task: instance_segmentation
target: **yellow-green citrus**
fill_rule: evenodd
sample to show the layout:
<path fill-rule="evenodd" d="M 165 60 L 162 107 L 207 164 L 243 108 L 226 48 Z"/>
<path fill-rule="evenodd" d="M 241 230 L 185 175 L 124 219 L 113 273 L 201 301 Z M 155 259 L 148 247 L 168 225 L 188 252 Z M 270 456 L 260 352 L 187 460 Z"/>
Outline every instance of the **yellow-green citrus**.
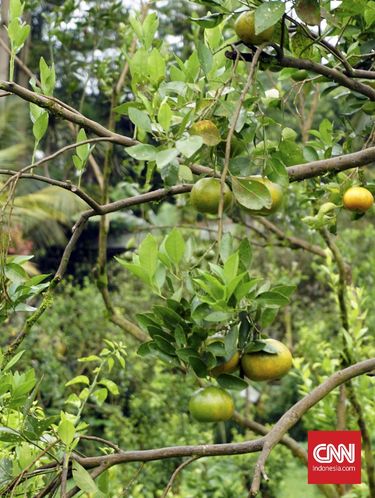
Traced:
<path fill-rule="evenodd" d="M 203 141 L 203 143 L 209 146 L 216 146 L 221 142 L 221 138 L 220 133 L 216 125 L 210 120 L 202 120 L 195 123 L 191 126 L 189 131 L 191 135 L 197 135 L 201 137 Z"/>
<path fill-rule="evenodd" d="M 214 422 L 225 421 L 231 418 L 234 412 L 234 403 L 230 394 L 225 390 L 221 388 L 213 386 L 200 389 L 193 394 L 189 402 L 189 410 L 192 416 L 197 420 L 201 422 Z"/>
<path fill-rule="evenodd" d="M 218 365 L 211 370 L 211 375 L 215 377 L 217 377 L 222 374 L 230 374 L 237 370 L 239 366 L 240 359 L 240 355 L 238 351 L 237 351 L 229 360 L 225 362 Z"/>
<path fill-rule="evenodd" d="M 367 189 L 359 186 L 355 186 L 348 189 L 345 193 L 343 197 L 343 203 L 346 209 L 357 212 L 362 213 L 366 212 L 367 210 L 371 208 L 374 202 L 374 198 L 371 192 Z"/>
<path fill-rule="evenodd" d="M 255 34 L 255 15 L 254 11 L 245 11 L 238 17 L 235 23 L 234 28 L 237 35 L 243 42 L 256 45 L 270 41 L 274 32 L 274 26 L 272 26 L 261 32 L 262 33 Z"/>
<path fill-rule="evenodd" d="M 289 371 L 292 366 L 292 355 L 288 348 L 282 343 L 274 339 L 266 339 L 265 342 L 275 348 L 277 352 L 276 354 L 272 354 L 262 351 L 247 353 L 242 356 L 241 363 L 242 368 L 246 376 L 251 380 L 258 381 L 271 380 L 281 378 Z"/>
<path fill-rule="evenodd" d="M 221 181 L 217 178 L 202 178 L 195 183 L 191 191 L 190 197 L 191 203 L 196 210 L 202 213 L 217 214 L 218 212 L 219 204 L 221 196 Z M 232 193 L 228 185 L 225 183 L 224 190 L 224 210 L 229 209 L 232 203 L 233 197 Z"/>

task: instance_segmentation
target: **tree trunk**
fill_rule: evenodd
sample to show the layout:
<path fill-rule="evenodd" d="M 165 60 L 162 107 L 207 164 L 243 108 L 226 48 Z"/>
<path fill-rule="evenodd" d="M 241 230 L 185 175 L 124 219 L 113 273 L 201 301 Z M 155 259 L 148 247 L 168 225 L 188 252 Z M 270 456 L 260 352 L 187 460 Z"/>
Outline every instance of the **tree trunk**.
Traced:
<path fill-rule="evenodd" d="M 0 39 L 8 45 L 9 41 L 5 27 L 8 22 L 8 18 L 9 4 L 10 0 L 1 0 L 0 21 Z M 8 80 L 9 76 L 8 72 L 9 70 L 9 55 L 4 48 L 0 45 L 0 80 Z"/>

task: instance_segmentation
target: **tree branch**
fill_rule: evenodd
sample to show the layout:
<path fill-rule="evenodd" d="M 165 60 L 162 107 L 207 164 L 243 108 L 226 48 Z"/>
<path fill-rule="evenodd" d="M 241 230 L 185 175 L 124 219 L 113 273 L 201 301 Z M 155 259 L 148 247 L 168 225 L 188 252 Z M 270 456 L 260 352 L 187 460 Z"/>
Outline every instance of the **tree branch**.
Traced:
<path fill-rule="evenodd" d="M 308 465 L 308 456 L 306 450 L 294 439 L 288 435 L 284 435 L 279 442 L 289 449 L 293 455 L 297 458 L 306 466 Z M 264 425 L 250 419 L 248 419 L 242 416 L 236 411 L 232 419 L 241 426 L 249 429 L 255 433 L 265 436 L 270 433 L 270 429 L 265 426 Z M 324 495 L 328 498 L 339 498 L 339 497 L 334 487 L 330 485 L 318 485 L 319 488 Z"/>
<path fill-rule="evenodd" d="M 292 236 L 287 235 L 286 233 L 277 226 L 265 218 L 263 217 L 259 217 L 255 220 L 262 225 L 268 230 L 275 234 L 279 240 L 283 240 L 287 242 L 291 248 L 297 248 L 305 250 L 313 254 L 317 255 L 321 257 L 326 257 L 326 253 L 319 245 L 312 244 L 305 240 Z"/>
<path fill-rule="evenodd" d="M 13 176 L 26 179 L 30 179 L 38 181 L 59 187 L 63 189 L 68 190 L 86 202 L 88 206 L 92 208 L 97 214 L 101 214 L 101 206 L 93 199 L 81 189 L 77 186 L 69 182 L 65 182 L 57 180 L 44 176 L 26 173 L 21 173 L 15 170 L 10 170 L 0 169 L 0 175 Z"/>
<path fill-rule="evenodd" d="M 41 107 L 46 109 L 53 114 L 68 121 L 93 132 L 94 133 L 99 136 L 111 138 L 112 141 L 121 145 L 128 146 L 136 145 L 138 142 L 126 136 L 113 132 L 112 132 L 100 124 L 76 112 L 74 112 L 61 103 L 52 98 L 38 94 L 15 83 L 0 80 L 0 89 L 11 92 L 25 100 L 33 103 Z"/>
<path fill-rule="evenodd" d="M 326 77 L 345 87 L 368 97 L 370 100 L 375 101 L 375 90 L 368 85 L 359 82 L 336 69 L 325 66 L 311 60 L 284 56 L 276 45 L 273 46 L 277 52 L 277 56 L 272 56 L 268 54 L 263 54 L 260 59 L 267 63 L 273 61 L 283 67 L 299 69 L 304 69 Z M 251 61 L 254 55 L 250 53 L 241 53 L 241 58 L 247 61 Z M 228 59 L 234 60 L 237 56 L 235 51 L 227 51 L 225 54 Z"/>
<path fill-rule="evenodd" d="M 258 493 L 261 480 L 265 473 L 265 463 L 272 449 L 282 438 L 291 427 L 312 407 L 316 404 L 335 388 L 355 377 L 371 371 L 372 365 L 375 365 L 375 357 L 355 364 L 331 375 L 328 379 L 314 389 L 286 412 L 273 427 L 265 438 L 262 450 L 256 465 L 252 484 L 250 492 L 250 496 L 254 496 Z"/>

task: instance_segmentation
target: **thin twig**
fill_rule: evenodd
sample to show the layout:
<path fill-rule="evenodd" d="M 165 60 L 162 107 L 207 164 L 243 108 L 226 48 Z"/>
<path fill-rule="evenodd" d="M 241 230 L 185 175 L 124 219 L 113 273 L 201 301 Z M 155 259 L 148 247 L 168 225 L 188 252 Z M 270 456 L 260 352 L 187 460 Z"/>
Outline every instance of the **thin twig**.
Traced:
<path fill-rule="evenodd" d="M 177 467 L 171 476 L 171 477 L 166 487 L 161 496 L 161 498 L 166 498 L 173 485 L 174 482 L 178 475 L 182 470 L 193 462 L 200 458 L 202 458 L 198 456 L 193 456 L 182 463 Z"/>
<path fill-rule="evenodd" d="M 260 56 L 265 46 L 264 44 L 258 47 L 253 57 L 246 82 L 241 93 L 228 133 L 226 141 L 224 165 L 221 177 L 221 193 L 218 212 L 219 221 L 218 228 L 218 235 L 217 242 L 218 240 L 217 252 L 219 255 L 223 229 L 224 196 L 226 184 L 226 179 L 229 171 L 229 167 L 231 150 L 231 144 L 243 104 L 246 97 L 253 82 L 256 67 Z M 236 57 L 236 64 L 240 58 Z"/>

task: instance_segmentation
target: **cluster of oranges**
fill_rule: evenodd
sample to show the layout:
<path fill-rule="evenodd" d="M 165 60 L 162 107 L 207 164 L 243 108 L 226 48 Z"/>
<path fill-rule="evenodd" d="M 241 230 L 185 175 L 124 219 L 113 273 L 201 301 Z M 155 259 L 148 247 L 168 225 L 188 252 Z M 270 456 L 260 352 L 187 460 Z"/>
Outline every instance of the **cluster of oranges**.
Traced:
<path fill-rule="evenodd" d="M 292 355 L 288 348 L 282 343 L 274 339 L 265 339 L 266 344 L 272 347 L 275 353 L 271 354 L 264 351 L 246 353 L 241 356 L 238 351 L 227 361 L 217 366 L 211 371 L 211 375 L 216 377 L 222 374 L 229 374 L 234 372 L 241 367 L 242 371 L 248 379 L 255 381 L 268 381 L 278 379 L 282 377 L 289 371 L 292 366 Z M 219 387 L 214 386 L 210 386 L 197 390 L 190 399 L 189 408 L 190 412 L 195 419 L 202 422 L 213 422 L 224 421 L 230 419 L 234 412 L 234 403 L 230 394 L 225 390 Z"/>
<path fill-rule="evenodd" d="M 247 378 L 254 381 L 267 381 L 281 378 L 292 368 L 292 355 L 288 348 L 282 343 L 274 339 L 266 339 L 265 342 L 272 347 L 274 354 L 263 351 L 250 352 L 242 355 L 237 351 L 231 358 L 212 369 L 210 373 L 214 377 L 224 374 L 231 374 L 240 368 Z M 216 386 L 210 386 L 197 390 L 190 399 L 189 408 L 191 415 L 197 420 L 203 422 L 212 422 L 225 421 L 231 418 L 234 412 L 234 404 L 232 396 L 224 389 Z M 198 212 L 213 215 L 218 214 L 220 201 L 223 196 L 223 211 L 229 210 L 234 202 L 234 197 L 228 184 L 215 177 L 207 177 L 199 180 L 194 184 L 190 196 L 191 203 Z M 241 41 L 247 44 L 257 45 L 271 41 L 274 34 L 274 25 L 260 33 L 255 33 L 255 16 L 253 11 L 246 11 L 239 16 L 235 24 L 235 31 Z M 344 192 L 343 205 L 346 209 L 358 213 L 363 213 L 372 207 L 374 200 L 372 193 L 366 188 L 359 186 L 353 186 Z M 249 180 L 261 183 L 268 189 L 272 202 L 270 207 L 254 210 L 246 208 L 247 212 L 254 215 L 267 216 L 278 210 L 282 203 L 284 194 L 283 188 L 266 177 L 257 175 L 241 178 L 245 180 Z M 209 120 L 202 120 L 194 124 L 190 130 L 191 134 L 201 136 L 205 144 L 211 146 L 218 145 L 221 141 L 220 132 L 214 123 Z M 306 14 L 309 18 L 318 20 L 316 12 L 304 11 L 303 0 L 299 5 L 302 15 Z M 307 76 L 303 71 L 303 79 Z"/>

